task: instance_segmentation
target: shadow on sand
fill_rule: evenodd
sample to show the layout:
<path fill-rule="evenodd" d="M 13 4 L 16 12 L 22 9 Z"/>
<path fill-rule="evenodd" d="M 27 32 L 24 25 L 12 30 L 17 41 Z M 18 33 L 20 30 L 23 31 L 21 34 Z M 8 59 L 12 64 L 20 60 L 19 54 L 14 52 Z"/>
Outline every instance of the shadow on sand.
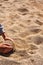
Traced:
<path fill-rule="evenodd" d="M 10 51 L 10 52 L 5 54 L 1 53 L 0 54 L 1 56 L 8 57 L 15 52 L 15 50 L 13 51 L 14 50 Z"/>

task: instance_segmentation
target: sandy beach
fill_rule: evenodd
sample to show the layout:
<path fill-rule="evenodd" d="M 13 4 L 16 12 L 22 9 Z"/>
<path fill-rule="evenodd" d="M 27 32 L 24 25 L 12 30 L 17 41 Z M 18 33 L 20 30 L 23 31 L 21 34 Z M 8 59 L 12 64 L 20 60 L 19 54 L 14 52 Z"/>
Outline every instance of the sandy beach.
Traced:
<path fill-rule="evenodd" d="M 13 38 L 13 43 L 11 43 L 15 45 L 14 46 L 15 52 L 11 54 L 9 54 L 11 55 L 7 57 L 0 55 L 0 65 L 43 65 L 43 0 L 0 0 L 0 22 L 4 27 L 6 33 L 12 40 Z M 0 43 L 3 42 L 3 39 L 0 35 Z"/>

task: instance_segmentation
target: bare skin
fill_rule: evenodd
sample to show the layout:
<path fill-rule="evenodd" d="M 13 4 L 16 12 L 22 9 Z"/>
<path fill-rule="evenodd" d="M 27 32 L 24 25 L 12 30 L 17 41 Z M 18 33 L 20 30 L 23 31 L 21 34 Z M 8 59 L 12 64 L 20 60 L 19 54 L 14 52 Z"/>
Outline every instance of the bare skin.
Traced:
<path fill-rule="evenodd" d="M 12 42 L 12 39 L 8 38 L 8 36 L 4 33 L 6 32 L 2 33 L 1 35 L 5 41 L 7 40 L 11 40 Z"/>
<path fill-rule="evenodd" d="M 11 51 L 12 50 L 13 50 L 12 46 L 8 44 L 0 44 L 0 52 L 3 53 L 7 53 Z"/>

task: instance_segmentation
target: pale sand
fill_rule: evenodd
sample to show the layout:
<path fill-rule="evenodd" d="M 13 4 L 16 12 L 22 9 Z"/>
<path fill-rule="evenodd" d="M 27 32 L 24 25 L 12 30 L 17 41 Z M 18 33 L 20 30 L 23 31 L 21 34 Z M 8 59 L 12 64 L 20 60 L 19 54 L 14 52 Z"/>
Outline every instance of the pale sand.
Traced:
<path fill-rule="evenodd" d="M 9 37 L 13 39 L 14 43 L 13 41 L 14 45 L 15 52 L 13 53 L 8 57 L 0 56 L 1 61 L 0 59 L 0 65 L 5 65 L 6 62 L 6 65 L 43 65 L 43 0 L 0 0 L 0 24 L 1 22 L 4 26 L 6 33 Z M 1 43 L 3 39 L 1 36 L 0 39 L 0 43 Z M 2 59 L 6 58 L 5 59 L 5 60 Z"/>

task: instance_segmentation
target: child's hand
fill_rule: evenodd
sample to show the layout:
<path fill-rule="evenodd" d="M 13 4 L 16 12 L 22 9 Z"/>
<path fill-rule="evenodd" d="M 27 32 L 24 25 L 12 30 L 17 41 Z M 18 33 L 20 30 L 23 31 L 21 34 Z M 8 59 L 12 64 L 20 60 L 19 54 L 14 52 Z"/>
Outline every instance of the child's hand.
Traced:
<path fill-rule="evenodd" d="M 4 44 L 0 44 L 0 53 L 1 53 L 5 54 L 11 52 L 9 51 L 13 51 L 13 46 L 12 46 L 9 44 L 5 44 L 7 43 Z"/>

